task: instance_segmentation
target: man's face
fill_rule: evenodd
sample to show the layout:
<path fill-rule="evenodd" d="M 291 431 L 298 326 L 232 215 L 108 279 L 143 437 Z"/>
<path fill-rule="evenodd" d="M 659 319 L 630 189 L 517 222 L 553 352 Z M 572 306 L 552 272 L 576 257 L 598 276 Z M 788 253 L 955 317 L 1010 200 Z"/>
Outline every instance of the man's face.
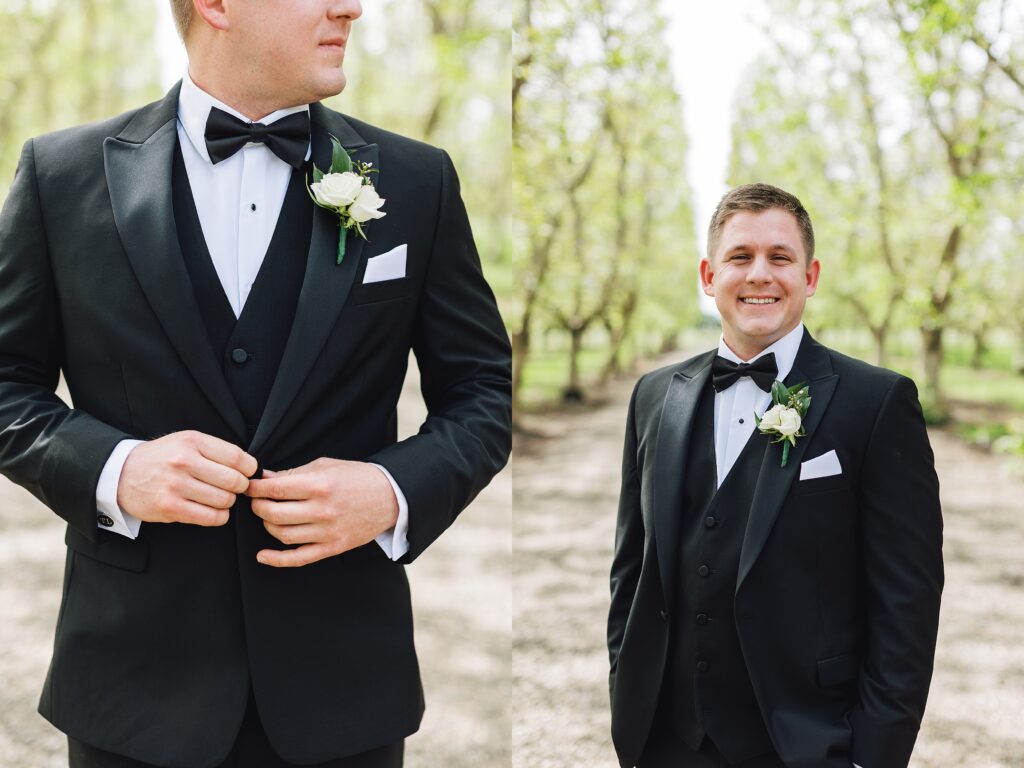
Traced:
<path fill-rule="evenodd" d="M 807 298 L 815 293 L 821 264 L 816 260 L 809 264 L 796 218 L 785 210 L 773 208 L 757 213 L 741 210 L 726 221 L 711 261 L 703 259 L 699 267 L 704 293 L 713 297 L 721 317 L 725 342 L 741 359 L 749 359 L 785 335 L 800 323 Z"/>
<path fill-rule="evenodd" d="M 340 93 L 347 82 L 342 67 L 352 22 L 363 13 L 359 0 L 240 0 L 230 18 L 237 60 L 243 60 L 248 70 L 246 77 L 261 94 L 263 101 L 277 104 L 282 107 L 314 102 Z"/>

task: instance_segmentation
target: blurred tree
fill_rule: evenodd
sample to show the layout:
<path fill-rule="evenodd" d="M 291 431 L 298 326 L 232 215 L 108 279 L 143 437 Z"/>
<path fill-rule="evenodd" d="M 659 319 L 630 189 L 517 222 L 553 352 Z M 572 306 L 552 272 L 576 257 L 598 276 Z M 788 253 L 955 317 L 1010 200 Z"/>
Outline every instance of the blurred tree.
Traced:
<path fill-rule="evenodd" d="M 939 417 L 946 413 L 940 375 L 943 361 L 945 331 L 952 325 L 951 307 L 964 263 L 963 245 L 971 227 L 982 226 L 990 214 L 991 194 L 1000 173 L 1001 117 L 994 79 L 997 69 L 991 58 L 979 56 L 967 30 L 977 26 L 980 3 L 975 0 L 952 2 L 888 0 L 912 73 L 911 83 L 933 133 L 939 140 L 948 174 L 936 204 L 944 212 L 947 230 L 941 248 L 933 250 L 928 263 L 930 278 L 924 281 L 928 294 L 921 318 L 926 398 Z M 1005 17 L 1000 17 L 998 34 L 1002 35 Z"/>
<path fill-rule="evenodd" d="M 522 23 L 515 35 L 513 94 L 516 273 L 520 296 L 513 306 L 514 382 L 518 393 L 535 333 L 563 333 L 567 340 L 565 397 L 583 396 L 580 356 L 585 340 L 601 349 L 605 377 L 622 368 L 627 356 L 652 347 L 643 340 L 659 333 L 673 337 L 695 311 L 695 302 L 686 302 L 693 288 L 680 289 L 669 276 L 691 273 L 696 256 L 689 192 L 685 184 L 685 139 L 680 101 L 668 67 L 667 46 L 651 43 L 665 38 L 665 20 L 639 0 L 520 0 L 515 7 Z"/>
<path fill-rule="evenodd" d="M 72 4 L 41 0 L 0 0 L 0 105 L 0 200 L 4 197 L 13 177 L 22 144 L 30 137 L 59 128 L 108 117 L 159 97 L 158 62 L 153 54 L 157 8 L 151 3 L 128 0 L 81 0 Z"/>
<path fill-rule="evenodd" d="M 1019 46 L 1014 47 L 1015 40 L 1012 29 L 1022 11 L 1020 4 L 1004 0 L 982 3 L 977 0 L 917 0 L 904 7 L 904 11 L 912 11 L 927 19 L 927 25 L 945 36 L 951 36 L 968 41 L 977 47 L 1019 90 L 1024 91 L 1024 75 Z M 985 24 L 980 16 L 987 16 L 989 23 Z M 1010 14 L 1017 14 L 1017 19 L 1009 19 Z"/>

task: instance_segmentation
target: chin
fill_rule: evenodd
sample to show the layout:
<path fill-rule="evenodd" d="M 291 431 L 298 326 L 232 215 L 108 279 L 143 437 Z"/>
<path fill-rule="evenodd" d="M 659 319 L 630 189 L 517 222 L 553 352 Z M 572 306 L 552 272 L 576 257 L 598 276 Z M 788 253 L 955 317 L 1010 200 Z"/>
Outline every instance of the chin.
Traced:
<path fill-rule="evenodd" d="M 314 90 L 317 96 L 317 100 L 325 99 L 336 95 L 342 92 L 346 85 L 347 80 L 344 73 L 337 72 L 331 75 L 318 78 L 314 85 Z"/>
<path fill-rule="evenodd" d="M 776 341 L 784 335 L 780 327 L 773 327 L 769 328 L 761 327 L 748 327 L 741 329 L 742 337 L 746 338 L 752 343 L 762 345 L 762 348 L 768 346 Z"/>

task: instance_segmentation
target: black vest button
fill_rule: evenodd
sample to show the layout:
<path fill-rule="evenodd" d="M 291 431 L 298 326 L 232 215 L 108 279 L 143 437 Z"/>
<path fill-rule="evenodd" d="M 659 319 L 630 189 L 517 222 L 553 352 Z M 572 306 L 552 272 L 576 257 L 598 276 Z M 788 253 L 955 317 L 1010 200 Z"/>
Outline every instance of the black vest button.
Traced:
<path fill-rule="evenodd" d="M 716 518 L 712 516 L 705 517 L 704 525 L 708 528 L 714 528 L 718 522 Z"/>
<path fill-rule="evenodd" d="M 707 673 L 710 669 L 710 663 L 704 660 L 699 660 L 696 665 L 696 668 L 699 673 Z"/>
<path fill-rule="evenodd" d="M 701 565 L 698 569 L 698 575 L 702 577 L 707 577 L 710 573 L 710 568 L 706 565 Z"/>
<path fill-rule="evenodd" d="M 97 518 L 99 524 L 105 527 L 113 527 L 114 523 L 112 518 L 105 514 L 100 514 Z"/>
<path fill-rule="evenodd" d="M 696 616 L 696 623 L 701 626 L 707 625 L 709 619 L 708 615 L 704 613 L 701 613 Z"/>
<path fill-rule="evenodd" d="M 667 621 L 669 616 L 667 611 L 663 609 L 663 610 L 660 611 L 660 616 L 662 619 Z"/>
<path fill-rule="evenodd" d="M 245 350 L 241 348 L 237 348 L 231 351 L 231 359 L 237 364 L 243 364 L 248 360 L 249 356 Z"/>

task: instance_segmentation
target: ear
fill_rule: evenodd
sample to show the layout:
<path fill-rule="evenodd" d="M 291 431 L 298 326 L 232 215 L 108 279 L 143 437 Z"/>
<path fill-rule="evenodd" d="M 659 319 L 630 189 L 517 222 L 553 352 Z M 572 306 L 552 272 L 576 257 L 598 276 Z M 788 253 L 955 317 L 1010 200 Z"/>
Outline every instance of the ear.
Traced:
<path fill-rule="evenodd" d="M 212 28 L 219 31 L 224 31 L 229 28 L 228 11 L 228 0 L 193 0 L 195 8 L 196 15 Z"/>
<path fill-rule="evenodd" d="M 702 258 L 699 267 L 699 272 L 702 290 L 708 297 L 714 297 L 715 293 L 713 284 L 714 272 L 710 261 L 706 258 Z"/>
<path fill-rule="evenodd" d="M 814 258 L 811 262 L 806 272 L 806 296 L 809 297 L 815 294 L 820 274 L 820 262 Z"/>

